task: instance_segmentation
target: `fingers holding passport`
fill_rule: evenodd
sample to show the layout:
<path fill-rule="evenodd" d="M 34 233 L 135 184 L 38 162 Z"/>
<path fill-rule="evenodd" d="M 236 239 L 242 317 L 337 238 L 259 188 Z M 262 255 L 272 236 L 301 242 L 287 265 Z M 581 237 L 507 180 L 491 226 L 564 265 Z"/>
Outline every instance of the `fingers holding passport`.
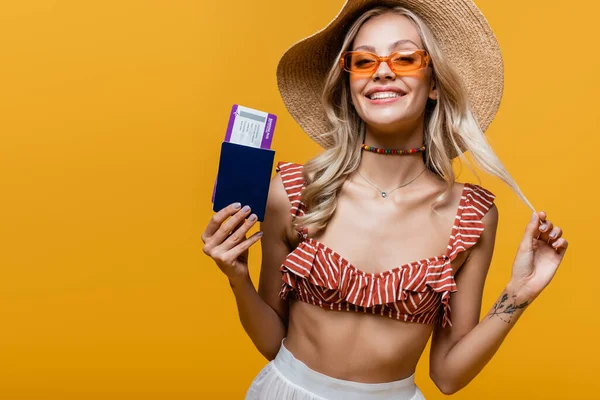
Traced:
<path fill-rule="evenodd" d="M 257 216 L 251 212 L 251 208 L 247 206 L 241 207 L 241 203 L 233 203 L 214 214 L 201 237 L 204 243 L 203 252 L 212 258 L 216 262 L 219 267 L 230 279 L 248 273 L 248 268 L 247 263 L 249 247 L 260 239 L 262 232 L 255 233 L 250 238 L 246 238 L 247 233 L 257 221 Z"/>

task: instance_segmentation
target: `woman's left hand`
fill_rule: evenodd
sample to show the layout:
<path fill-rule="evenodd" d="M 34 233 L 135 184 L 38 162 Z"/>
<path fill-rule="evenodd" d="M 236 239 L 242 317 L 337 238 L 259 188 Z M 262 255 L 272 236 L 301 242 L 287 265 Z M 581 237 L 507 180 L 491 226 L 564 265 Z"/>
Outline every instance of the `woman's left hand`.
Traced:
<path fill-rule="evenodd" d="M 509 285 L 514 290 L 514 294 L 521 300 L 531 303 L 552 280 L 565 254 L 568 244 L 567 240 L 563 237 L 563 231 L 546 219 L 546 213 L 542 211 L 533 214 L 532 219 L 527 226 L 516 256 L 513 265 L 511 281 Z"/>

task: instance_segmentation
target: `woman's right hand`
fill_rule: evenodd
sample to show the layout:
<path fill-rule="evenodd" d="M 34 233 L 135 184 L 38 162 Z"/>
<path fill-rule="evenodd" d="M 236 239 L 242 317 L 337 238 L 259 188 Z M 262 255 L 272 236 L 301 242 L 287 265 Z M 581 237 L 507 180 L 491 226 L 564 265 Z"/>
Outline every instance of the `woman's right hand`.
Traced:
<path fill-rule="evenodd" d="M 230 281 L 248 276 L 248 261 L 249 247 L 259 240 L 262 235 L 262 231 L 256 233 L 246 240 L 246 234 L 251 227 L 256 223 L 257 217 L 253 213 L 246 221 L 246 217 L 251 211 L 248 206 L 241 208 L 241 203 L 233 203 L 214 214 L 202 236 L 202 240 L 204 243 L 203 252 L 212 258 L 224 274 L 228 277 Z M 225 221 L 230 216 L 232 217 Z"/>

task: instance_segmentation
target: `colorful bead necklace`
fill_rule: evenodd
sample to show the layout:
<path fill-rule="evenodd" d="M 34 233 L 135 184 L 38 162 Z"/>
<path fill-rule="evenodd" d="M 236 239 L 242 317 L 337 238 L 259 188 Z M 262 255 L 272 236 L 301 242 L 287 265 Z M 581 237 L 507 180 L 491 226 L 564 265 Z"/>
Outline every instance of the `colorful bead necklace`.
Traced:
<path fill-rule="evenodd" d="M 368 151 L 380 154 L 403 155 L 412 154 L 425 151 L 426 148 L 424 144 L 422 147 L 405 150 L 403 149 L 389 149 L 379 148 L 367 145 L 363 143 L 361 145 L 362 149 Z"/>

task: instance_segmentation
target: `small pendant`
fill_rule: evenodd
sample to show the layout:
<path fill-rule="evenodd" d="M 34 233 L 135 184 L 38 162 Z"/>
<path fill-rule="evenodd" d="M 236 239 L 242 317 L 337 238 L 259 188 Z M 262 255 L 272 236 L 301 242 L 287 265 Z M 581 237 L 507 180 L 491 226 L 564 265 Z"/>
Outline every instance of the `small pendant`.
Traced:
<path fill-rule="evenodd" d="M 387 193 L 385 192 L 381 192 L 382 197 L 385 198 L 387 197 Z"/>

